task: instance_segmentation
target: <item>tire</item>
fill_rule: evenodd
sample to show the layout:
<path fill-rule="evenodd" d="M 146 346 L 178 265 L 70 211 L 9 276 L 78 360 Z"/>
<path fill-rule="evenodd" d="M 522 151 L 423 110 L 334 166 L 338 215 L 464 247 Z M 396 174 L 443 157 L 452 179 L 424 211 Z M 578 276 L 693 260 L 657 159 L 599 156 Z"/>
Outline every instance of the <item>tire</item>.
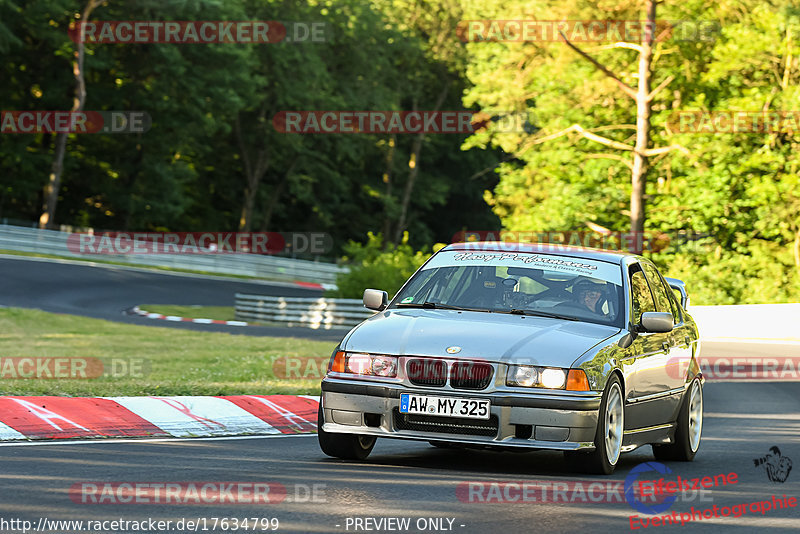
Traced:
<path fill-rule="evenodd" d="M 621 455 L 624 425 L 624 396 L 618 375 L 612 375 L 607 384 L 602 397 L 594 443 L 596 449 L 588 454 L 578 451 L 565 451 L 565 458 L 576 467 L 578 471 L 594 474 L 609 475 L 613 473 Z"/>
<path fill-rule="evenodd" d="M 323 429 L 324 418 L 321 403 L 318 412 L 318 439 L 321 450 L 328 456 L 349 460 L 363 460 L 367 458 L 373 449 L 377 439 L 373 436 L 350 434 L 344 434 L 325 432 Z"/>
<path fill-rule="evenodd" d="M 692 461 L 698 451 L 701 439 L 703 416 L 703 403 L 702 386 L 700 380 L 695 378 L 684 396 L 677 421 L 674 442 L 667 445 L 652 445 L 654 455 L 657 460 L 686 461 Z"/>

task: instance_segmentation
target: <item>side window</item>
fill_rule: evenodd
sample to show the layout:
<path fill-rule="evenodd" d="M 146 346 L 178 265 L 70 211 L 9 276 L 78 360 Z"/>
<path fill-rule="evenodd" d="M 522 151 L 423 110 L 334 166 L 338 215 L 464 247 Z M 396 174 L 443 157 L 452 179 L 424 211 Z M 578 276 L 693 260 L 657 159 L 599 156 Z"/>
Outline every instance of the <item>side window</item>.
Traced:
<path fill-rule="evenodd" d="M 675 313 L 671 306 L 671 301 L 670 301 L 661 279 L 660 275 L 655 267 L 648 263 L 642 263 L 642 266 L 645 272 L 654 296 L 657 309 L 660 312 L 671 312 L 675 318 Z"/>
<path fill-rule="evenodd" d="M 666 281 L 662 275 L 661 280 L 666 290 L 669 300 L 671 307 L 675 325 L 679 324 L 682 320 L 682 316 L 680 310 L 679 300 L 676 297 L 675 293 Z"/>
<path fill-rule="evenodd" d="M 631 317 L 634 324 L 639 324 L 642 313 L 656 311 L 655 304 L 644 273 L 639 267 L 631 267 L 629 273 L 630 277 L 631 295 Z"/>
<path fill-rule="evenodd" d="M 683 297 L 680 291 L 671 287 L 670 285 L 665 283 L 670 290 L 673 297 L 675 301 L 679 302 L 678 303 L 682 302 Z"/>

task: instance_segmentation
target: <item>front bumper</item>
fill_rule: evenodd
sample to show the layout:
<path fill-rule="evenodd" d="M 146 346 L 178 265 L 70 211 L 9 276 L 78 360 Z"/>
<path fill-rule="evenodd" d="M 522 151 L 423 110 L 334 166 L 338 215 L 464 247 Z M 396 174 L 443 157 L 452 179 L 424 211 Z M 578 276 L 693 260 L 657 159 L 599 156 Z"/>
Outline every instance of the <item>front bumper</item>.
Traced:
<path fill-rule="evenodd" d="M 396 384 L 380 384 L 325 378 L 322 383 L 322 404 L 325 422 L 323 428 L 326 432 L 370 435 L 382 437 L 428 441 L 443 441 L 475 445 L 562 450 L 593 450 L 602 393 L 598 392 L 563 392 L 545 391 L 526 394 L 502 392 L 437 391 L 431 388 L 419 388 Z M 413 421 L 399 414 L 400 393 L 413 393 L 429 395 L 489 399 L 491 403 L 491 421 L 412 416 Z"/>

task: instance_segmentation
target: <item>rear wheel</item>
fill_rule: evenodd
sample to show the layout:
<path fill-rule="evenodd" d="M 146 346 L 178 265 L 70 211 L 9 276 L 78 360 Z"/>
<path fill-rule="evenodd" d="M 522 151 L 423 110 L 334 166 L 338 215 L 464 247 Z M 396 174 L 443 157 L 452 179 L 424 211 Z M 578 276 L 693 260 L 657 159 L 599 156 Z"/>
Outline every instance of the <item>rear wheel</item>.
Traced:
<path fill-rule="evenodd" d="M 344 434 L 325 432 L 323 429 L 324 417 L 321 403 L 318 412 L 318 439 L 321 449 L 326 455 L 343 459 L 354 460 L 363 460 L 367 458 L 371 452 L 376 442 L 375 436 L 370 436 L 351 434 Z"/>
<path fill-rule="evenodd" d="M 653 452 L 656 459 L 660 460 L 689 461 L 693 460 L 699 448 L 702 430 L 703 414 L 703 404 L 702 387 L 699 379 L 694 379 L 683 400 L 677 422 L 674 443 L 667 445 L 652 445 Z"/>
<path fill-rule="evenodd" d="M 615 375 L 611 375 L 603 395 L 594 443 L 596 449 L 590 453 L 583 453 L 579 451 L 565 451 L 565 458 L 581 471 L 596 474 L 612 475 L 621 454 L 624 425 L 624 399 L 619 378 Z"/>

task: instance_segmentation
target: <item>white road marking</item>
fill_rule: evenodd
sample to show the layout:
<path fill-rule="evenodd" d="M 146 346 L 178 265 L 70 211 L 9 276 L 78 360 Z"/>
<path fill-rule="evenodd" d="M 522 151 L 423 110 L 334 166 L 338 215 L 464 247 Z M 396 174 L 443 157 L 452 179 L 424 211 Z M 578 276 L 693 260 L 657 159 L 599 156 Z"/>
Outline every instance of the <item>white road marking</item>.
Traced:
<path fill-rule="evenodd" d="M 63 416 L 27 400 L 23 399 L 14 398 L 10 399 L 28 410 L 31 413 L 57 430 L 64 430 L 63 428 L 53 421 L 59 421 L 73 427 L 75 427 L 89 433 L 94 433 L 93 431 Z"/>

